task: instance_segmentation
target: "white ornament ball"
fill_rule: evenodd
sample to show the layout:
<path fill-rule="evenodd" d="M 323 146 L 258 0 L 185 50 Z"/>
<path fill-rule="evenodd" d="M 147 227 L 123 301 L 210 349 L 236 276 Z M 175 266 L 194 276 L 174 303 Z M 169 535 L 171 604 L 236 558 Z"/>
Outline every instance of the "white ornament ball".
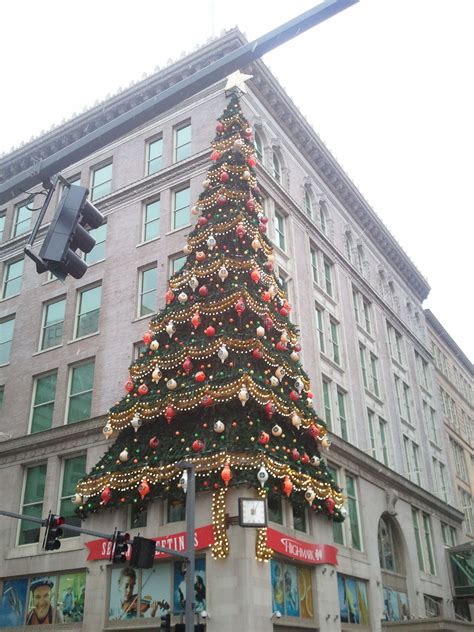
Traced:
<path fill-rule="evenodd" d="M 125 448 L 119 455 L 119 457 L 120 461 L 125 462 L 129 459 L 129 456 L 127 448 Z"/>
<path fill-rule="evenodd" d="M 235 150 L 239 150 L 239 151 L 243 148 L 245 143 L 244 142 L 242 139 L 238 139 L 234 142 L 234 146 L 233 144 Z"/>
<path fill-rule="evenodd" d="M 256 329 L 256 333 L 257 337 L 264 337 L 265 335 L 265 330 L 263 326 L 258 326 Z"/>
<path fill-rule="evenodd" d="M 103 434 L 106 438 L 107 439 L 113 434 L 113 430 L 111 425 L 110 424 L 106 424 L 103 428 L 102 433 L 103 431 Z"/>
<path fill-rule="evenodd" d="M 272 428 L 271 433 L 272 431 L 272 435 L 277 437 L 281 436 L 282 432 L 282 430 L 281 426 L 277 425 L 274 425 Z"/>
<path fill-rule="evenodd" d="M 300 356 L 299 355 L 296 351 L 292 351 L 292 353 L 290 355 L 291 360 L 295 362 L 299 361 Z"/>
<path fill-rule="evenodd" d="M 158 350 L 159 346 L 159 342 L 157 340 L 153 340 L 150 344 L 150 348 L 153 352 L 154 351 Z"/>
<path fill-rule="evenodd" d="M 157 367 L 153 370 L 152 375 L 152 380 L 153 382 L 158 383 L 162 377 L 162 373 L 161 370 Z"/>
<path fill-rule="evenodd" d="M 268 473 L 264 465 L 262 465 L 259 470 L 257 474 L 257 478 L 260 483 L 261 487 L 263 488 L 269 477 Z"/>
<path fill-rule="evenodd" d="M 222 363 L 224 363 L 228 357 L 229 354 L 225 345 L 222 345 L 219 349 L 217 354 Z"/>
<path fill-rule="evenodd" d="M 177 386 L 177 383 L 175 379 L 172 378 L 167 381 L 167 388 L 170 390 L 175 390 Z"/>
<path fill-rule="evenodd" d="M 341 515 L 345 518 L 347 515 L 347 509 L 345 507 L 341 507 L 340 511 Z"/>
<path fill-rule="evenodd" d="M 218 275 L 222 281 L 226 281 L 225 280 L 228 276 L 228 270 L 224 267 L 226 266 L 223 266 L 219 269 L 218 274 Z"/>
<path fill-rule="evenodd" d="M 279 380 L 275 376 L 271 376 L 270 381 L 271 386 L 273 387 L 277 387 L 279 384 Z"/>
<path fill-rule="evenodd" d="M 198 287 L 199 283 L 199 282 L 196 276 L 193 276 L 189 281 L 189 286 L 190 286 L 192 290 L 194 290 Z"/>
<path fill-rule="evenodd" d="M 183 252 L 187 255 L 191 253 L 192 251 L 192 246 L 190 244 L 186 244 L 183 248 Z"/>
<path fill-rule="evenodd" d="M 314 456 L 310 458 L 310 464 L 316 467 L 318 467 L 320 464 L 320 458 L 316 456 Z"/>
<path fill-rule="evenodd" d="M 178 300 L 181 304 L 185 304 L 187 302 L 188 298 L 187 294 L 185 292 L 181 292 L 178 296 Z"/>
<path fill-rule="evenodd" d="M 132 419 L 131 424 L 135 431 L 136 433 L 142 424 L 142 422 L 137 412 Z"/>
<path fill-rule="evenodd" d="M 309 504 L 313 504 L 312 503 L 316 495 L 313 489 L 312 488 L 308 488 L 308 489 L 305 493 L 305 499 L 307 500 Z"/>
<path fill-rule="evenodd" d="M 71 502 L 76 505 L 80 505 L 82 502 L 82 496 L 79 494 L 77 493 L 71 497 Z"/>
<path fill-rule="evenodd" d="M 219 434 L 220 434 L 225 431 L 225 426 L 223 422 L 221 420 L 217 420 L 214 424 L 213 427 L 214 431 Z"/>

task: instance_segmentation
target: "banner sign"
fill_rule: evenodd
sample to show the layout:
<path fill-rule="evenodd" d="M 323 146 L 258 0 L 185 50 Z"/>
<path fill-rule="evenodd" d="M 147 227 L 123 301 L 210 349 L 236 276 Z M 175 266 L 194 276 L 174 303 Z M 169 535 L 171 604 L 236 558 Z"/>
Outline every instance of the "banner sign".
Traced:
<path fill-rule="evenodd" d="M 87 560 L 98 560 L 109 559 L 112 551 L 112 542 L 105 539 L 98 539 L 86 542 L 86 545 L 89 550 Z M 151 538 L 156 541 L 157 545 L 180 552 L 185 552 L 187 548 L 186 536 L 186 532 L 180 532 L 180 533 L 162 536 L 155 538 Z M 207 548 L 213 543 L 213 528 L 211 524 L 195 529 L 194 543 L 196 551 Z M 169 555 L 156 550 L 155 559 L 160 559 L 169 558 Z"/>
<path fill-rule="evenodd" d="M 275 551 L 293 559 L 311 564 L 326 564 L 337 565 L 337 555 L 338 549 L 332 545 L 322 544 L 315 544 L 302 541 L 268 527 L 267 530 L 267 545 Z"/>

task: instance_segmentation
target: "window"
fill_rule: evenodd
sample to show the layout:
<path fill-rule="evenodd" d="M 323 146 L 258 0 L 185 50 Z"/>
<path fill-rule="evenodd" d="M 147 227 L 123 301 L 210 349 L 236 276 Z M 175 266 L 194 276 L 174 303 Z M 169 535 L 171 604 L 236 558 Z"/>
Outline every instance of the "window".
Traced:
<path fill-rule="evenodd" d="M 17 261 L 5 264 L 5 268 L 4 277 L 2 298 L 5 299 L 19 294 L 21 290 L 23 269 L 24 265 L 24 258 Z"/>
<path fill-rule="evenodd" d="M 254 133 L 254 141 L 257 158 L 257 159 L 263 163 L 264 154 L 263 153 L 263 143 L 262 139 L 260 135 L 256 130 Z"/>
<path fill-rule="evenodd" d="M 325 257 L 323 261 L 324 269 L 324 280 L 326 293 L 333 298 L 333 291 L 332 272 L 333 264 L 328 261 Z"/>
<path fill-rule="evenodd" d="M 275 243 L 280 249 L 284 251 L 286 243 L 285 232 L 285 218 L 282 214 L 275 210 Z"/>
<path fill-rule="evenodd" d="M 107 195 L 111 192 L 112 184 L 112 163 L 110 163 L 101 167 L 94 168 L 92 171 L 91 182 L 91 191 L 90 196 L 92 202 Z"/>
<path fill-rule="evenodd" d="M 345 248 L 346 256 L 349 262 L 352 263 L 353 257 L 353 249 L 354 247 L 352 235 L 350 231 L 346 231 L 345 236 Z"/>
<path fill-rule="evenodd" d="M 312 619 L 314 615 L 312 609 L 313 598 L 312 583 L 312 569 L 308 567 L 284 563 L 278 560 L 272 559 L 270 563 L 270 569 L 272 592 L 272 612 L 277 611 L 287 617 L 296 617 L 304 619 Z"/>
<path fill-rule="evenodd" d="M 0 410 L 2 409 L 3 405 L 4 398 L 4 394 L 5 386 L 4 385 L 0 385 Z"/>
<path fill-rule="evenodd" d="M 368 382 L 366 362 L 366 347 L 360 343 L 359 344 L 359 355 L 362 374 L 364 387 L 368 389 L 369 385 Z"/>
<path fill-rule="evenodd" d="M 130 528 L 143 528 L 147 526 L 147 508 L 141 505 L 131 504 L 130 507 Z"/>
<path fill-rule="evenodd" d="M 185 520 L 185 501 L 182 499 L 176 499 L 168 498 L 167 509 L 167 522 L 176 522 Z"/>
<path fill-rule="evenodd" d="M 396 360 L 400 364 L 404 364 L 403 348 L 402 335 L 391 325 L 387 322 L 387 329 L 389 344 L 390 351 L 392 358 Z"/>
<path fill-rule="evenodd" d="M 347 473 L 346 476 L 346 489 L 348 509 L 349 525 L 351 540 L 350 546 L 355 549 L 362 550 L 361 536 L 360 532 L 358 511 L 357 502 L 357 496 L 355 478 Z"/>
<path fill-rule="evenodd" d="M 147 345 L 142 342 L 138 342 L 133 345 L 133 360 L 137 360 L 138 359 L 144 354 L 147 352 Z"/>
<path fill-rule="evenodd" d="M 332 521 L 333 523 L 333 534 L 334 542 L 341 545 L 345 545 L 344 530 L 344 524 L 336 521 Z M 335 484 L 339 486 L 338 477 L 338 471 L 334 468 L 328 465 L 327 469 L 329 473 L 333 479 Z"/>
<path fill-rule="evenodd" d="M 105 245 L 107 233 L 107 223 L 104 223 L 99 227 L 95 229 L 91 229 L 89 232 L 91 236 L 95 239 L 95 244 L 91 252 L 85 253 L 84 258 L 85 262 L 89 265 L 93 264 L 104 259 L 106 254 L 106 249 Z"/>
<path fill-rule="evenodd" d="M 458 488 L 458 491 L 460 499 L 460 510 L 464 513 L 465 527 L 468 534 L 474 535 L 474 519 L 472 497 L 468 492 L 461 488 Z"/>
<path fill-rule="evenodd" d="M 439 444 L 439 438 L 437 430 L 436 413 L 435 411 L 426 401 L 422 400 L 422 404 L 424 417 L 427 428 L 428 435 L 431 441 L 437 445 Z"/>
<path fill-rule="evenodd" d="M 185 264 L 187 259 L 186 255 L 182 256 L 180 256 L 171 258 L 170 261 L 170 277 L 177 273 L 182 269 Z"/>
<path fill-rule="evenodd" d="M 332 359 L 336 364 L 340 364 L 340 352 L 338 338 L 338 324 L 330 318 L 330 329 L 331 337 L 330 342 L 332 353 Z"/>
<path fill-rule="evenodd" d="M 276 152 L 274 150 L 273 155 L 272 161 L 273 167 L 273 176 L 277 182 L 281 184 L 282 182 L 282 173 L 280 160 Z"/>
<path fill-rule="evenodd" d="M 427 361 L 423 358 L 415 350 L 415 357 L 417 368 L 418 377 L 420 385 L 426 390 L 429 391 L 430 389 L 429 370 L 429 366 Z"/>
<path fill-rule="evenodd" d="M 442 531 L 443 541 L 446 546 L 456 546 L 457 542 L 457 536 L 455 528 L 445 523 L 441 522 L 441 527 Z"/>
<path fill-rule="evenodd" d="M 356 249 L 356 256 L 357 254 L 356 260 L 357 268 L 360 274 L 363 276 L 364 268 L 364 250 L 362 245 L 358 245 Z"/>
<path fill-rule="evenodd" d="M 320 223 L 323 234 L 327 236 L 328 232 L 328 211 L 326 203 L 322 200 L 319 204 Z"/>
<path fill-rule="evenodd" d="M 10 359 L 11 345 L 13 337 L 15 322 L 15 316 L 13 316 L 0 322 L 0 365 L 9 363 Z"/>
<path fill-rule="evenodd" d="M 277 278 L 279 285 L 285 294 L 286 297 L 290 296 L 289 295 L 288 280 L 288 276 L 286 272 L 280 267 L 279 266 Z M 293 316 L 293 322 L 294 320 L 294 314 Z"/>
<path fill-rule="evenodd" d="M 34 393 L 31 416 L 31 433 L 40 432 L 49 429 L 52 425 L 56 389 L 57 377 L 57 371 L 44 376 L 35 379 L 34 388 Z"/>
<path fill-rule="evenodd" d="M 323 384 L 323 398 L 324 404 L 325 422 L 328 430 L 332 430 L 332 421 L 331 402 L 330 383 L 323 379 L 322 386 Z"/>
<path fill-rule="evenodd" d="M 1 240 L 2 242 L 4 233 L 6 216 L 5 213 L 0 213 L 0 242 Z"/>
<path fill-rule="evenodd" d="M 397 552 L 395 546 L 395 541 L 393 529 L 393 524 L 391 520 L 387 518 L 381 517 L 379 521 L 378 530 L 378 544 L 379 560 L 381 569 L 391 571 L 398 572 L 401 570 L 399 567 Z"/>
<path fill-rule="evenodd" d="M 189 157 L 191 154 L 191 123 L 187 123 L 175 129 L 175 162 L 178 162 L 184 159 Z"/>
<path fill-rule="evenodd" d="M 389 458 L 387 436 L 387 422 L 379 416 L 377 421 L 375 414 L 372 410 L 367 409 L 370 448 L 369 452 L 372 457 L 382 462 L 387 466 L 389 466 Z"/>
<path fill-rule="evenodd" d="M 269 494 L 267 498 L 268 516 L 268 520 L 274 522 L 278 524 L 283 524 L 283 511 L 282 500 L 280 496 Z"/>
<path fill-rule="evenodd" d="M 92 360 L 80 365 L 70 368 L 70 379 L 68 403 L 67 423 L 72 423 L 90 418 L 93 391 L 94 369 L 94 361 Z"/>
<path fill-rule="evenodd" d="M 433 551 L 433 541 L 431 533 L 431 521 L 429 515 L 419 510 L 412 507 L 411 512 L 415 534 L 416 548 L 420 570 L 431 575 L 436 575 Z"/>
<path fill-rule="evenodd" d="M 44 305 L 43 314 L 43 322 L 41 340 L 40 350 L 45 350 L 61 344 L 63 335 L 66 300 L 65 298 L 61 298 L 53 302 Z"/>
<path fill-rule="evenodd" d="M 447 493 L 446 482 L 445 465 L 436 458 L 432 457 L 433 472 L 434 480 L 434 492 L 439 498 L 445 502 L 447 502 Z"/>
<path fill-rule="evenodd" d="M 157 238 L 160 234 L 160 200 L 158 199 L 145 204 L 143 214 L 143 229 L 142 240 L 145 242 Z"/>
<path fill-rule="evenodd" d="M 378 397 L 380 397 L 380 389 L 378 375 L 378 367 L 377 369 L 378 360 L 374 354 L 370 353 L 370 357 L 371 377 L 372 392 Z"/>
<path fill-rule="evenodd" d="M 410 390 L 409 386 L 405 383 L 396 375 L 394 375 L 395 384 L 395 388 L 397 399 L 398 407 L 400 416 L 402 420 L 411 423 L 411 419 L 410 404 L 411 403 Z"/>
<path fill-rule="evenodd" d="M 306 186 L 304 189 L 304 209 L 307 215 L 311 218 L 313 218 L 314 210 L 314 196 L 312 190 L 310 186 Z"/>
<path fill-rule="evenodd" d="M 293 526 L 295 530 L 306 532 L 306 509 L 304 505 L 292 505 L 293 521 Z"/>
<path fill-rule="evenodd" d="M 157 304 L 157 269 L 156 264 L 151 267 L 140 271 L 139 284 L 139 295 L 138 316 L 140 317 L 149 314 L 155 313 Z"/>
<path fill-rule="evenodd" d="M 29 206 L 33 202 L 30 201 L 16 206 L 14 218 L 14 222 L 12 230 L 12 237 L 16 237 L 29 231 L 31 221 L 32 211 Z"/>
<path fill-rule="evenodd" d="M 432 596 L 424 594 L 424 601 L 426 617 L 429 618 L 442 617 L 442 598 Z"/>
<path fill-rule="evenodd" d="M 189 186 L 173 193 L 173 229 L 177 229 L 189 225 L 190 221 L 190 189 Z"/>
<path fill-rule="evenodd" d="M 75 507 L 71 501 L 71 497 L 76 493 L 76 486 L 80 479 L 83 478 L 86 472 L 86 455 L 82 455 L 71 458 L 65 459 L 63 463 L 63 472 L 61 493 L 59 503 L 59 515 L 65 518 L 67 523 L 78 527 L 81 525 L 81 518 L 75 514 Z M 74 537 L 80 535 L 76 532 L 69 530 L 65 527 L 63 530 L 63 538 Z"/>
<path fill-rule="evenodd" d="M 346 394 L 339 389 L 337 389 L 337 398 L 339 418 L 338 417 L 341 436 L 344 440 L 348 441 L 348 426 L 346 410 Z"/>
<path fill-rule="evenodd" d="M 421 472 L 419 462 L 419 446 L 411 440 L 405 435 L 403 435 L 406 475 L 409 480 L 421 486 Z"/>
<path fill-rule="evenodd" d="M 367 593 L 367 582 L 353 577 L 341 575 L 338 573 L 337 577 L 338 581 L 338 591 L 341 623 L 359 624 L 367 627 L 370 623 Z"/>
<path fill-rule="evenodd" d="M 148 142 L 147 147 L 147 159 L 146 174 L 150 175 L 160 170 L 162 166 L 163 140 L 161 137 L 153 141 Z"/>
<path fill-rule="evenodd" d="M 22 514 L 38 518 L 42 518 L 46 475 L 46 464 L 42 464 L 26 469 L 23 497 L 21 512 Z M 20 523 L 18 545 L 34 543 L 39 541 L 40 529 L 40 524 L 23 520 Z"/>
<path fill-rule="evenodd" d="M 466 464 L 465 456 L 463 447 L 458 443 L 450 437 L 450 442 L 455 468 L 456 475 L 465 482 L 469 481 Z"/>
<path fill-rule="evenodd" d="M 354 311 L 356 323 L 363 328 L 366 332 L 370 334 L 372 333 L 371 318 L 371 312 L 372 306 L 370 302 L 366 297 L 361 294 L 357 289 L 353 288 L 352 292 Z"/>
<path fill-rule="evenodd" d="M 311 263 L 313 281 L 319 285 L 319 277 L 318 264 L 317 251 L 313 248 L 310 249 Z"/>
<path fill-rule="evenodd" d="M 99 322 L 101 299 L 101 285 L 81 291 L 79 293 L 78 307 L 76 319 L 76 328 L 75 337 L 80 338 L 98 332 L 99 328 Z"/>
<path fill-rule="evenodd" d="M 319 307 L 315 305 L 315 313 L 316 327 L 318 334 L 319 344 L 319 348 L 320 352 L 325 353 L 325 346 L 324 323 L 324 317 L 323 310 Z"/>

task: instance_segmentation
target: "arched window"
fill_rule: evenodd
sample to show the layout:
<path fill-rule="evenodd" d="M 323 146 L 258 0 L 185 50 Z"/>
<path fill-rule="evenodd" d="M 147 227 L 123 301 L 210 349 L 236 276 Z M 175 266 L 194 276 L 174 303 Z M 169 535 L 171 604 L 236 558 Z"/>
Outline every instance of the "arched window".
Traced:
<path fill-rule="evenodd" d="M 388 514 L 384 514 L 379 520 L 378 531 L 378 547 L 380 567 L 384 570 L 396 572 L 401 574 L 405 574 L 405 568 L 402 551 L 402 544 L 396 523 L 393 520 Z"/>
<path fill-rule="evenodd" d="M 259 133 L 256 131 L 254 133 L 254 140 L 256 152 L 257 157 L 260 162 L 263 163 L 264 154 L 263 149 L 263 143 L 262 138 Z"/>
<path fill-rule="evenodd" d="M 358 245 L 357 248 L 357 259 L 356 264 L 357 262 L 357 267 L 361 275 L 363 275 L 363 270 L 364 270 L 363 266 L 364 262 L 364 250 L 362 245 Z"/>
<path fill-rule="evenodd" d="M 310 186 L 305 186 L 304 195 L 304 208 L 307 215 L 311 218 L 313 218 L 314 210 L 314 195 Z"/>
<path fill-rule="evenodd" d="M 348 260 L 348 261 L 352 263 L 353 257 L 353 240 L 352 235 L 350 231 L 346 231 L 345 236 L 345 246 L 346 256 Z"/>
<path fill-rule="evenodd" d="M 277 182 L 281 184 L 282 180 L 282 171 L 281 162 L 279 156 L 278 156 L 276 151 L 273 151 L 273 176 Z"/>
<path fill-rule="evenodd" d="M 321 229 L 324 235 L 328 235 L 328 222 L 329 216 L 327 206 L 325 202 L 324 201 L 320 201 L 319 207 L 320 211 L 320 221 Z"/>

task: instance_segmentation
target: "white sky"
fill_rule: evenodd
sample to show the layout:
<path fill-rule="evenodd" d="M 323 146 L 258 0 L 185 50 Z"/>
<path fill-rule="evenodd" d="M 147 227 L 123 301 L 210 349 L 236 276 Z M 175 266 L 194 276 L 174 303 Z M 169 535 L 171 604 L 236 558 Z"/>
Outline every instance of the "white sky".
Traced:
<path fill-rule="evenodd" d="M 474 358 L 474 339 L 472 323 L 472 186 L 474 131 L 473 63 L 474 59 L 474 0 L 364 0 L 267 55 L 263 59 L 431 285 L 432 291 L 424 306 L 429 307 L 468 356 Z M 57 0 L 18 0 L 2 4 L 2 60 L 0 64 L 0 153 L 20 144 L 131 82 L 189 51 L 225 29 L 237 26 L 252 40 L 317 4 L 318 0 L 227 1 L 153 0 L 82 0 L 78 5 Z"/>

